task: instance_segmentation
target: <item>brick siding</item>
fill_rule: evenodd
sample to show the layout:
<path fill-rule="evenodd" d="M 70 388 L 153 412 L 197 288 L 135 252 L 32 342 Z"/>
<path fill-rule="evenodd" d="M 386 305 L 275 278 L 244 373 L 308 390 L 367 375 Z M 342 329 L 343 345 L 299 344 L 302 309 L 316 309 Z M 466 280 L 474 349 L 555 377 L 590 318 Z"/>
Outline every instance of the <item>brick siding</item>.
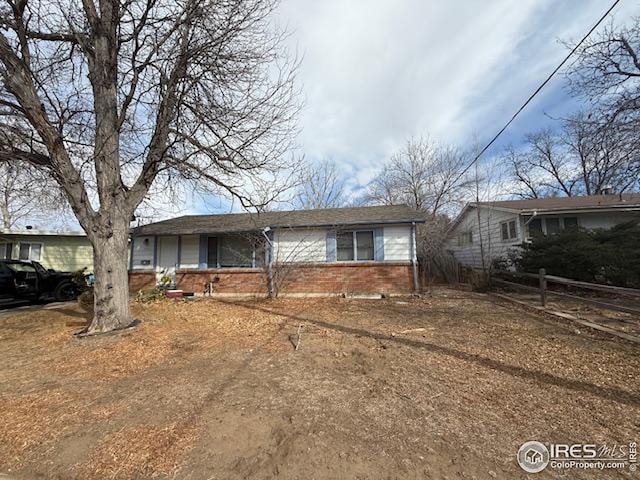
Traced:
<path fill-rule="evenodd" d="M 129 271 L 129 288 L 131 292 L 136 292 L 143 289 L 155 288 L 155 281 L 156 277 L 154 272 L 150 271 L 137 271 L 133 272 Z"/>
<path fill-rule="evenodd" d="M 337 262 L 335 263 L 286 264 L 282 266 L 274 266 L 275 285 L 281 293 L 344 293 L 351 294 L 412 293 L 413 285 L 411 264 L 407 262 Z M 250 268 L 200 269 L 178 270 L 176 274 L 177 288 L 203 294 L 205 283 L 214 281 L 214 293 L 267 294 L 267 278 L 265 270 Z M 132 272 L 130 276 L 130 289 L 135 291 L 153 284 L 154 276 L 153 272 Z"/>

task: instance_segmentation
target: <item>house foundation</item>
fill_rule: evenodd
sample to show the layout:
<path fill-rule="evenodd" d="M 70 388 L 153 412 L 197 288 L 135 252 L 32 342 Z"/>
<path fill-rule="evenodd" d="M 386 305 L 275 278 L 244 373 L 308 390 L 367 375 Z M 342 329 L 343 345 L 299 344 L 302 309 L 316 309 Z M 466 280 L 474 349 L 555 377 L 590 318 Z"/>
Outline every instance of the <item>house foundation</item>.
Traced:
<path fill-rule="evenodd" d="M 278 293 L 297 294 L 347 294 L 351 295 L 374 294 L 409 294 L 414 292 L 413 275 L 411 262 L 360 262 L 302 263 L 273 264 L 274 284 Z M 266 295 L 268 291 L 268 279 L 266 270 L 262 268 L 220 268 L 216 269 L 177 269 L 175 276 L 176 288 L 201 294 L 209 291 L 214 294 Z M 152 271 L 134 271 L 129 274 L 130 291 L 134 292 L 155 286 L 156 273 Z"/>

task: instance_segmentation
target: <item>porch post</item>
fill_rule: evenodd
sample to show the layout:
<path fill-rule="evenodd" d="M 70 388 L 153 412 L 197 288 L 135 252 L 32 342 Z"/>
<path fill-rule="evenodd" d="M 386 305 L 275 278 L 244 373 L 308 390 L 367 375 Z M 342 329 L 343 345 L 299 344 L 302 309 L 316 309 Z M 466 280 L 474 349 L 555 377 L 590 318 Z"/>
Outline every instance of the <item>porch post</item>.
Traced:
<path fill-rule="evenodd" d="M 181 235 L 178 235 L 177 242 L 177 254 L 176 269 L 179 269 L 181 264 Z"/>
<path fill-rule="evenodd" d="M 416 293 L 419 289 L 419 284 L 417 266 L 417 260 L 416 229 L 416 225 L 413 221 L 411 228 L 411 260 L 412 266 L 413 284 L 413 288 Z"/>
<path fill-rule="evenodd" d="M 133 271 L 133 265 L 134 247 L 134 243 L 135 237 L 131 236 L 130 242 L 129 257 L 129 271 Z"/>
<path fill-rule="evenodd" d="M 206 269 L 208 265 L 207 263 L 208 259 L 208 235 L 202 233 L 199 238 L 199 269 Z"/>
<path fill-rule="evenodd" d="M 273 235 L 273 231 L 270 227 L 266 227 L 262 233 L 265 238 L 267 242 L 265 255 L 266 255 L 267 266 L 267 270 L 268 294 L 269 298 L 273 298 L 275 295 L 274 289 L 273 266 L 273 254 L 274 250 L 273 243 L 274 236 Z"/>
<path fill-rule="evenodd" d="M 157 267 L 158 251 L 158 236 L 153 236 L 153 263 L 152 265 L 155 272 Z"/>

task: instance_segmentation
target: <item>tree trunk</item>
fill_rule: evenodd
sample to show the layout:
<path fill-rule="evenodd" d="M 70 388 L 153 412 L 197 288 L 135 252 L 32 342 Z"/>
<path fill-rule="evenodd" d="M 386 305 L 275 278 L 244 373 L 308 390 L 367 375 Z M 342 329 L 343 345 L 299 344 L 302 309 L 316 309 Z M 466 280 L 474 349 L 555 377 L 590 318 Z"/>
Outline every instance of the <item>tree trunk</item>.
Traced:
<path fill-rule="evenodd" d="M 100 231 L 91 235 L 94 249 L 94 271 L 95 275 L 94 296 L 94 316 L 91 324 L 88 329 L 87 333 L 92 334 L 107 332 L 130 325 L 132 321 L 129 309 L 128 260 L 128 229 L 126 225 L 119 228 L 109 228 L 106 232 Z"/>

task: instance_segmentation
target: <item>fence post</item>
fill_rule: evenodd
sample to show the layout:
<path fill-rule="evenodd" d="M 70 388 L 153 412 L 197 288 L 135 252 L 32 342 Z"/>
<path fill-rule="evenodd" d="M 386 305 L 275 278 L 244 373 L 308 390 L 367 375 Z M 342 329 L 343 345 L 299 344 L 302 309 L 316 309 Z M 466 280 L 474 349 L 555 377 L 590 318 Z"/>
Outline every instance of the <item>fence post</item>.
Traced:
<path fill-rule="evenodd" d="M 539 271 L 540 298 L 541 304 L 544 308 L 546 305 L 546 291 L 547 283 L 545 275 L 546 275 L 546 270 L 542 267 Z"/>

